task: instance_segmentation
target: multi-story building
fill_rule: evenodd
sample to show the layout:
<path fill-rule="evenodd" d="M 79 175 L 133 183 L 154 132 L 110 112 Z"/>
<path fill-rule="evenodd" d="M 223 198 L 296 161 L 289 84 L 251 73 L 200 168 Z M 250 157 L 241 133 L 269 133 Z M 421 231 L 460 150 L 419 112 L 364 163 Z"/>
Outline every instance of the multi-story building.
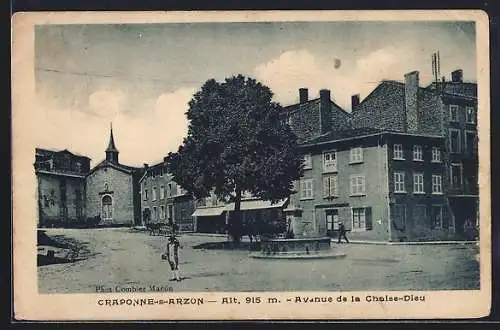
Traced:
<path fill-rule="evenodd" d="M 443 138 L 438 136 L 409 134 L 376 129 L 350 129 L 330 133 L 304 143 L 300 147 L 305 159 L 304 176 L 295 184 L 295 189 L 298 193 L 291 196 L 290 207 L 286 210 L 287 216 L 292 221 L 294 232 L 307 236 L 335 235 L 339 224 L 343 223 L 347 229 L 351 230 L 351 237 L 355 239 L 378 240 L 416 240 L 428 237 L 430 228 L 434 230 L 433 235 L 440 238 L 450 238 L 449 223 L 443 196 L 443 165 L 440 157 L 443 147 Z M 424 209 L 434 212 L 432 217 L 428 217 Z"/>
<path fill-rule="evenodd" d="M 344 129 L 350 124 L 350 115 L 331 99 L 331 91 L 327 89 L 321 89 L 319 93 L 321 97 L 309 100 L 308 95 L 308 88 L 301 88 L 299 91 L 299 103 L 284 107 L 280 117 L 287 123 L 297 135 L 299 143 L 329 132 L 333 130 L 339 130 Z"/>
<path fill-rule="evenodd" d="M 373 127 L 381 129 L 390 128 L 395 131 L 416 134 L 428 134 L 440 136 L 444 139 L 442 156 L 443 168 L 443 192 L 446 197 L 446 204 L 449 209 L 451 217 L 451 225 L 457 238 L 465 237 L 464 228 L 478 223 L 478 157 L 477 148 L 478 144 L 477 135 L 477 84 L 473 82 L 464 82 L 462 70 L 457 70 L 452 73 L 451 81 L 447 81 L 443 78 L 441 82 L 433 83 L 426 87 L 421 87 L 419 83 L 419 73 L 415 71 L 406 74 L 404 83 L 392 81 L 384 81 L 369 95 L 359 105 L 355 95 L 353 98 L 352 127 Z"/>
<path fill-rule="evenodd" d="M 288 112 L 291 108 L 295 117 L 300 110 L 302 103 L 284 108 L 283 117 L 300 138 L 300 150 L 304 153 L 306 168 L 303 178 L 295 184 L 297 193 L 291 197 L 290 206 L 285 210 L 289 219 L 293 219 L 294 231 L 308 235 L 322 235 L 334 232 L 337 223 L 342 222 L 352 230 L 352 236 L 362 239 L 399 240 L 455 239 L 464 237 L 464 227 L 477 221 L 478 192 L 477 179 L 477 100 L 476 83 L 463 83 L 461 70 L 453 71 L 451 82 L 442 81 L 425 87 L 419 86 L 419 72 L 415 71 L 405 74 L 405 82 L 383 81 L 361 102 L 358 94 L 352 97 L 352 113 L 346 116 L 344 112 L 334 108 L 338 120 L 322 127 L 323 122 L 294 124 L 294 119 L 290 123 Z M 299 92 L 299 99 L 303 98 L 303 88 Z"/>
<path fill-rule="evenodd" d="M 35 153 L 35 161 L 34 165 L 37 183 L 38 225 L 42 227 L 53 226 L 72 226 L 84 221 L 85 217 L 85 178 L 90 169 L 90 158 L 83 156 L 77 155 L 67 150 L 58 151 L 36 148 Z"/>
<path fill-rule="evenodd" d="M 192 215 L 194 211 L 194 199 L 174 181 L 172 175 L 167 172 L 167 162 L 165 157 L 163 162 L 158 163 L 151 166 L 144 164 L 144 174 L 140 180 L 142 219 L 142 224 L 153 222 L 168 223 L 171 221 L 175 223 L 179 226 L 179 230 L 186 232 L 194 230 L 194 221 Z"/>

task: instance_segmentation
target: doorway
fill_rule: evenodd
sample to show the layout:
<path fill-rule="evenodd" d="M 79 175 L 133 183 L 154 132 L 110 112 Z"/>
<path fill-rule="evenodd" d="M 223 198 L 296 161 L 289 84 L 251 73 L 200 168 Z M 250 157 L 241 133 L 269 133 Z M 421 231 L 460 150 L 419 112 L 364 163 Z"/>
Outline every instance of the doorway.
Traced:
<path fill-rule="evenodd" d="M 325 210 L 326 218 L 327 231 L 327 235 L 330 237 L 335 237 L 338 230 L 339 224 L 339 214 L 338 209 L 331 209 L 329 210 Z"/>

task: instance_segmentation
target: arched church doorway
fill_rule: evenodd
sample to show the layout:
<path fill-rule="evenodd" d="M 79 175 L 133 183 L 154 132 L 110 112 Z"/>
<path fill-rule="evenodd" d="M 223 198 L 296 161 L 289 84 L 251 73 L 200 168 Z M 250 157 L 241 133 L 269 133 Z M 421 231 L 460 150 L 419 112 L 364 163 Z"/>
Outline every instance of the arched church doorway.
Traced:
<path fill-rule="evenodd" d="M 102 211 L 101 218 L 104 220 L 112 220 L 113 218 L 113 201 L 111 196 L 109 195 L 104 195 L 102 199 Z"/>

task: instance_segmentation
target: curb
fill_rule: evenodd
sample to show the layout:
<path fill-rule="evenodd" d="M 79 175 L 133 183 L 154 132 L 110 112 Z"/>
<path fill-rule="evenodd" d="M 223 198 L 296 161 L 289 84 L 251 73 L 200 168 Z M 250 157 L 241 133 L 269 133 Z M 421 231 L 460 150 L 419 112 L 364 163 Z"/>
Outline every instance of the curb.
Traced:
<path fill-rule="evenodd" d="M 336 243 L 336 240 L 332 240 L 330 241 L 336 244 L 334 245 L 353 244 L 378 245 L 479 245 L 479 241 L 437 241 L 415 242 L 395 242 L 375 241 L 368 241 L 354 240 L 350 240 L 349 243 L 339 243 L 341 244 Z"/>

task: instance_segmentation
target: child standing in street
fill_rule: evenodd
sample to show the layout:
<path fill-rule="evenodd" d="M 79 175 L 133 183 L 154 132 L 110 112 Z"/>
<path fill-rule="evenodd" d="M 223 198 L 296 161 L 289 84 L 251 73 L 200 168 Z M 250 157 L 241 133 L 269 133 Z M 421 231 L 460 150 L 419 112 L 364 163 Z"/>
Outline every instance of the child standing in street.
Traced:
<path fill-rule="evenodd" d="M 170 280 L 173 281 L 181 281 L 179 266 L 178 252 L 180 244 L 175 234 L 176 230 L 175 223 L 171 228 L 170 236 L 169 236 L 166 249 L 166 253 L 162 255 L 162 259 L 166 259 L 168 262 L 172 271 L 172 276 Z"/>

